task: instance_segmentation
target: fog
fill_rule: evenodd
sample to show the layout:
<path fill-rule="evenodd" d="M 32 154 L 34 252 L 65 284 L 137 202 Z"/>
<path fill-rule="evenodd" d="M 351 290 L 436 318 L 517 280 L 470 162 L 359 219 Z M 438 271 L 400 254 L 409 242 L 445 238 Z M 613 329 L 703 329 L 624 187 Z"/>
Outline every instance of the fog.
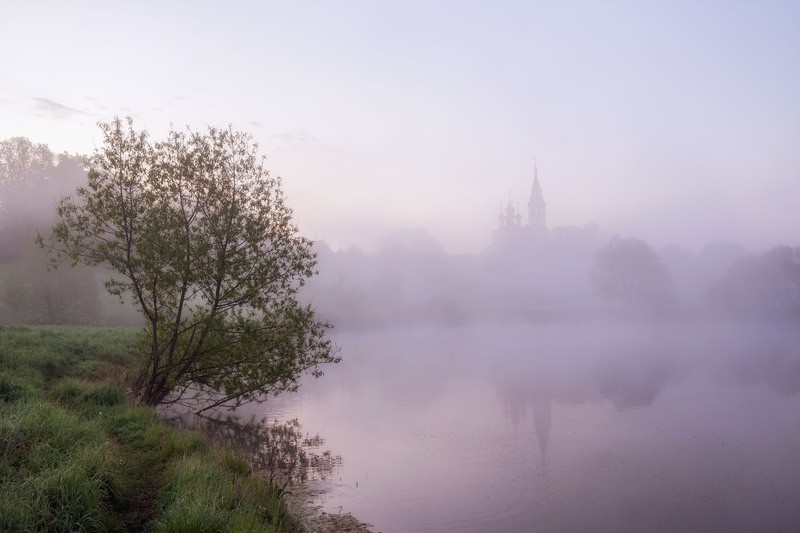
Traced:
<path fill-rule="evenodd" d="M 138 325 L 143 321 L 131 305 L 121 306 L 119 301 L 106 293 L 102 283 L 111 275 L 106 268 L 91 269 L 78 265 L 73 268 L 66 260 L 60 268 L 54 269 L 48 253 L 34 242 L 38 234 L 48 236 L 55 221 L 58 201 L 86 184 L 86 168 L 82 157 L 76 154 L 56 154 L 45 144 L 32 142 L 25 137 L 13 137 L 8 139 L 0 139 L 0 323 L 29 324 Z"/>
<path fill-rule="evenodd" d="M 371 249 L 335 249 L 323 240 L 313 242 L 318 271 L 298 293 L 332 327 L 331 336 L 340 348 L 343 362 L 328 368 L 320 379 L 304 378 L 298 393 L 284 393 L 262 404 L 245 404 L 232 419 L 207 420 L 198 427 L 225 445 L 246 453 L 254 464 L 291 470 L 291 478 L 308 486 L 326 512 L 348 511 L 382 531 L 672 531 L 676 530 L 775 531 L 797 528 L 800 519 L 795 502 L 798 495 L 800 384 L 800 247 L 785 244 L 754 250 L 732 241 L 710 242 L 696 250 L 676 244 L 657 247 L 636 236 L 615 234 L 595 224 L 551 226 L 542 185 L 536 172 L 524 208 L 509 198 L 485 230 L 489 244 L 477 253 L 453 254 L 425 229 L 399 229 L 385 234 Z M 102 290 L 109 271 L 64 265 L 54 270 L 33 237 L 49 231 L 58 199 L 86 181 L 83 160 L 19 138 L 1 141 L 3 208 L 0 217 L 0 324 L 141 325 L 134 307 L 111 298 Z"/>
<path fill-rule="evenodd" d="M 301 292 L 335 328 L 333 336 L 343 349 L 344 362 L 326 371 L 324 379 L 304 382 L 298 395 L 244 408 L 244 413 L 270 420 L 300 419 L 340 460 L 335 469 L 314 482 L 328 513 L 344 508 L 383 531 L 677 531 L 780 531 L 800 525 L 794 500 L 800 491 L 797 481 L 800 395 L 800 248 L 787 245 L 756 252 L 734 242 L 711 242 L 694 251 L 676 244 L 656 249 L 641 239 L 608 234 L 596 225 L 547 228 L 546 218 L 519 211 L 509 202 L 491 233 L 491 244 L 480 253 L 452 255 L 425 230 L 396 230 L 379 241 L 373 252 L 353 248 L 335 251 L 323 241 L 315 242 L 320 272 Z"/>
<path fill-rule="evenodd" d="M 380 242 L 375 252 L 365 252 L 357 248 L 334 251 L 323 241 L 315 243 L 320 271 L 302 291 L 321 315 L 343 329 L 413 324 L 467 324 L 478 321 L 573 319 L 582 317 L 625 316 L 681 317 L 715 315 L 798 315 L 798 248 L 781 245 L 763 253 L 754 253 L 733 242 L 709 243 L 696 253 L 675 244 L 657 251 L 640 239 L 606 234 L 592 224 L 585 227 L 558 227 L 532 235 L 525 226 L 495 229 L 493 244 L 480 254 L 447 255 L 441 244 L 423 230 L 398 230 Z"/>
<path fill-rule="evenodd" d="M 800 218 L 794 199 L 800 195 L 800 132 L 799 7 L 791 2 L 634 5 L 625 2 L 511 3 L 500 6 L 476 2 L 349 2 L 345 5 L 277 3 L 245 3 L 230 7 L 205 2 L 188 12 L 184 6 L 145 1 L 129 5 L 12 2 L 0 21 L 0 49 L 6 51 L 0 85 L 0 139 L 21 135 L 49 145 L 55 152 L 90 153 L 100 139 L 95 123 L 128 114 L 158 137 L 171 125 L 228 125 L 251 132 L 269 159 L 268 166 L 283 182 L 304 233 L 340 251 L 353 245 L 372 252 L 377 241 L 395 228 L 425 228 L 451 253 L 479 253 L 491 243 L 490 230 L 501 202 L 526 203 L 536 165 L 548 207 L 549 227 L 596 224 L 605 232 L 644 239 L 657 249 L 674 243 L 698 252 L 708 242 L 731 241 L 757 251 L 794 241 Z"/>
<path fill-rule="evenodd" d="M 305 381 L 298 394 L 281 396 L 261 406 L 246 406 L 241 414 L 269 420 L 301 420 L 301 430 L 322 436 L 325 449 L 339 457 L 340 463 L 311 485 L 322 494 L 323 509 L 335 513 L 340 506 L 383 531 L 559 531 L 792 530 L 800 520 L 794 501 L 800 489 L 795 473 L 799 464 L 797 413 L 800 406 L 800 342 L 795 320 L 606 318 L 535 321 L 529 320 L 433 327 L 420 325 L 335 333 L 347 356 L 322 379 Z"/>
<path fill-rule="evenodd" d="M 63 266 L 55 270 L 34 238 L 51 230 L 58 200 L 86 182 L 85 160 L 101 137 L 96 122 L 127 115 L 157 138 L 170 127 L 231 126 L 251 133 L 281 184 L 301 234 L 312 240 L 319 270 L 298 293 L 329 324 L 344 361 L 290 393 L 241 410 L 255 421 L 235 431 L 223 424 L 217 433 L 255 454 L 277 433 L 256 422 L 263 419 L 289 427 L 281 463 L 300 453 L 298 478 L 313 483 L 326 511 L 348 510 L 382 531 L 778 531 L 799 529 L 800 405 L 800 127 L 800 4 L 786 2 L 674 4 L 417 2 L 280 3 L 168 5 L 144 1 L 135 5 L 24 3 L 4 6 L 0 26 L 4 65 L 0 78 L 0 324 L 140 325 L 135 307 L 106 295 L 107 269 Z M 314 477 L 305 471 L 324 445 L 327 461 Z"/>

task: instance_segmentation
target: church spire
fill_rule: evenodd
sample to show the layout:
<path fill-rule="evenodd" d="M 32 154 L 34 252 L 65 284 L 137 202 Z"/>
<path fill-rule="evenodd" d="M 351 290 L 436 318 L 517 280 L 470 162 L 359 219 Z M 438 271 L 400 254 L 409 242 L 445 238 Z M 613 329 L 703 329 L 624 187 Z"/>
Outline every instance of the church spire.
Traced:
<path fill-rule="evenodd" d="M 534 172 L 534 178 L 532 187 L 530 200 L 528 205 L 529 211 L 529 224 L 531 228 L 537 231 L 546 230 L 546 207 L 538 177 L 538 165 L 535 161 Z"/>

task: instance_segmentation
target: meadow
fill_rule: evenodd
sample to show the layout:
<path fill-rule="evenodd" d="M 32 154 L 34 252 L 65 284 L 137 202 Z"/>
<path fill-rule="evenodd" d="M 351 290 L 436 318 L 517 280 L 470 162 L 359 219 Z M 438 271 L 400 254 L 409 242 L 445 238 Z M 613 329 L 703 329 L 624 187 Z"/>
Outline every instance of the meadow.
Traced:
<path fill-rule="evenodd" d="M 125 393 L 124 384 L 134 362 L 138 330 L 127 328 L 54 327 L 13 326 L 0 329 L 0 531 L 57 531 L 249 532 L 299 532 L 300 524 L 286 511 L 281 488 L 272 484 L 262 472 L 254 472 L 243 457 L 213 445 L 199 433 L 173 429 L 160 420 L 153 408 L 134 404 Z"/>

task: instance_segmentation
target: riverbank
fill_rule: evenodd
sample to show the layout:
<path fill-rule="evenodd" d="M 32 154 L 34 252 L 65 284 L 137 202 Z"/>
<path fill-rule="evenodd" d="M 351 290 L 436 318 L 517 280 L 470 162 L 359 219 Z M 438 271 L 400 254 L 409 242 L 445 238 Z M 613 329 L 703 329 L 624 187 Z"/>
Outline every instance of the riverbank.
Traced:
<path fill-rule="evenodd" d="M 371 525 L 360 521 L 349 513 L 328 513 L 322 510 L 320 506 L 314 503 L 319 497 L 321 493 L 317 492 L 305 485 L 295 483 L 284 496 L 284 500 L 290 512 L 302 525 L 303 531 L 307 533 L 368 533 L 372 532 Z"/>
<path fill-rule="evenodd" d="M 341 465 L 341 457 L 321 448 L 325 441 L 318 435 L 311 435 L 303 431 L 298 419 L 269 421 L 265 418 L 241 418 L 234 414 L 221 412 L 214 416 L 201 416 L 183 408 L 162 409 L 159 414 L 170 426 L 200 433 L 218 447 L 235 453 L 246 460 L 251 469 L 274 481 L 278 486 L 283 488 L 282 498 L 291 513 L 302 525 L 303 531 L 311 533 L 369 533 L 372 525 L 362 522 L 339 507 L 338 512 L 326 512 L 319 503 L 331 487 L 330 482 Z"/>
<path fill-rule="evenodd" d="M 244 457 L 212 445 L 206 438 L 195 432 L 171 428 L 161 421 L 152 408 L 132 404 L 119 385 L 131 359 L 136 330 L 118 328 L 30 327 L 0 327 L 0 531 L 162 531 L 300 532 L 305 528 L 288 510 L 281 488 L 271 484 L 265 476 L 253 470 Z"/>

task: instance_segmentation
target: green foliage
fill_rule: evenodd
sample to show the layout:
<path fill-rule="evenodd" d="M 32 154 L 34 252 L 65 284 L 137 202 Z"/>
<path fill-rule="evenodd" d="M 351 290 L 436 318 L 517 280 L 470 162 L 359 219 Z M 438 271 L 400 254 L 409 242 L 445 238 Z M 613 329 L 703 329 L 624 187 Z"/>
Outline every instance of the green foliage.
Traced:
<path fill-rule="evenodd" d="M 105 421 L 108 433 L 118 442 L 128 445 L 147 447 L 153 446 L 160 442 L 163 433 L 157 430 L 157 418 L 152 409 L 144 406 L 133 406 L 127 405 L 124 409 L 108 412 Z"/>
<path fill-rule="evenodd" d="M 49 530 L 74 531 L 101 531 L 111 529 L 116 521 L 111 513 L 110 508 L 120 481 L 117 477 L 119 469 L 105 447 L 86 448 L 71 461 L 65 462 L 48 474 L 38 479 L 39 491 L 44 497 Z"/>
<path fill-rule="evenodd" d="M 105 142 L 91 159 L 87 185 L 58 205 L 58 218 L 50 245 L 63 257 L 92 266 L 105 264 L 118 274 L 105 285 L 110 293 L 121 298 L 130 294 L 147 323 L 142 369 L 134 385 L 139 399 L 150 405 L 192 397 L 198 408 L 237 404 L 296 387 L 299 375 L 307 370 L 319 375 L 318 364 L 339 361 L 325 333 L 328 326 L 317 320 L 311 307 L 299 305 L 295 293 L 314 272 L 315 256 L 308 240 L 298 235 L 277 180 L 268 174 L 249 136 L 239 132 L 210 128 L 204 133 L 170 131 L 165 141 L 151 142 L 146 131 L 136 132 L 129 119 L 126 125 L 119 119 L 101 126 Z"/>
<path fill-rule="evenodd" d="M 263 478 L 242 478 L 242 473 L 230 471 L 231 462 L 223 457 L 220 463 L 207 457 L 194 455 L 182 458 L 173 463 L 166 476 L 168 480 L 159 496 L 163 499 L 163 511 L 155 527 L 155 531 L 168 533 L 189 531 L 206 532 L 277 531 L 277 524 L 288 525 L 293 522 L 283 507 L 274 504 L 280 501 L 273 493 L 275 489 Z"/>
<path fill-rule="evenodd" d="M 0 142 L 0 188 L 9 189 L 18 185 L 24 186 L 29 184 L 33 181 L 42 180 L 53 167 L 55 160 L 55 154 L 44 144 L 34 144 L 29 139 L 22 137 L 13 137 Z"/>
<path fill-rule="evenodd" d="M 94 531 L 296 531 L 298 526 L 287 514 L 279 493 L 263 476 L 250 475 L 246 460 L 229 452 L 217 451 L 198 433 L 171 430 L 160 421 L 152 408 L 130 403 L 119 388 L 105 382 L 87 381 L 77 369 L 86 362 L 106 357 L 110 348 L 134 340 L 129 330 L 17 327 L 0 329 L 0 356 L 7 364 L 0 376 L 0 531 L 42 531 L 63 532 Z M 44 358 L 57 365 L 63 377 L 48 374 L 47 367 L 36 359 Z"/>
<path fill-rule="evenodd" d="M 242 456 L 234 454 L 230 452 L 225 452 L 220 456 L 219 461 L 221 466 L 236 476 L 243 476 L 249 473 L 250 470 L 246 460 Z"/>
<path fill-rule="evenodd" d="M 0 528 L 5 531 L 42 530 L 53 531 L 89 531 L 108 530 L 114 520 L 108 513 L 109 505 L 118 489 L 117 466 L 111 457 L 110 448 L 100 425 L 92 421 L 84 420 L 62 408 L 42 400 L 31 400 L 4 407 L 0 421 L 0 472 L 3 482 L 0 486 L 0 501 L 15 502 L 15 505 L 0 505 Z"/>
<path fill-rule="evenodd" d="M 123 391 L 116 386 L 105 383 L 90 383 L 67 378 L 54 383 L 47 396 L 59 404 L 79 413 L 88 418 L 92 418 L 99 415 L 109 416 L 115 412 L 110 408 L 124 405 L 127 401 Z"/>
<path fill-rule="evenodd" d="M 14 376 L 4 373 L 0 373 L 0 402 L 13 402 L 28 398 L 31 394 L 30 389 L 19 379 Z"/>
<path fill-rule="evenodd" d="M 3 348 L 0 352 L 0 367 L 28 380 L 31 386 L 40 388 L 53 380 L 64 377 L 77 377 L 101 374 L 102 370 L 131 364 L 133 358 L 132 345 L 137 333 L 130 328 L 34 327 L 20 326 L 4 327 L 0 326 L 0 338 Z"/>
<path fill-rule="evenodd" d="M 108 384 L 101 384 L 91 388 L 83 394 L 82 398 L 85 403 L 91 406 L 100 408 L 105 407 L 109 407 L 123 404 L 126 400 L 124 393 L 118 387 Z"/>
<path fill-rule="evenodd" d="M 68 405 L 72 406 L 78 403 L 79 400 L 86 390 L 86 384 L 70 378 L 65 378 L 52 385 L 48 396 L 57 402 L 63 405 Z"/>
<path fill-rule="evenodd" d="M 208 450 L 209 444 L 206 440 L 196 433 L 188 431 L 178 431 L 170 432 L 168 437 L 164 440 L 161 452 L 162 456 L 166 459 L 171 459 L 194 454 Z"/>

